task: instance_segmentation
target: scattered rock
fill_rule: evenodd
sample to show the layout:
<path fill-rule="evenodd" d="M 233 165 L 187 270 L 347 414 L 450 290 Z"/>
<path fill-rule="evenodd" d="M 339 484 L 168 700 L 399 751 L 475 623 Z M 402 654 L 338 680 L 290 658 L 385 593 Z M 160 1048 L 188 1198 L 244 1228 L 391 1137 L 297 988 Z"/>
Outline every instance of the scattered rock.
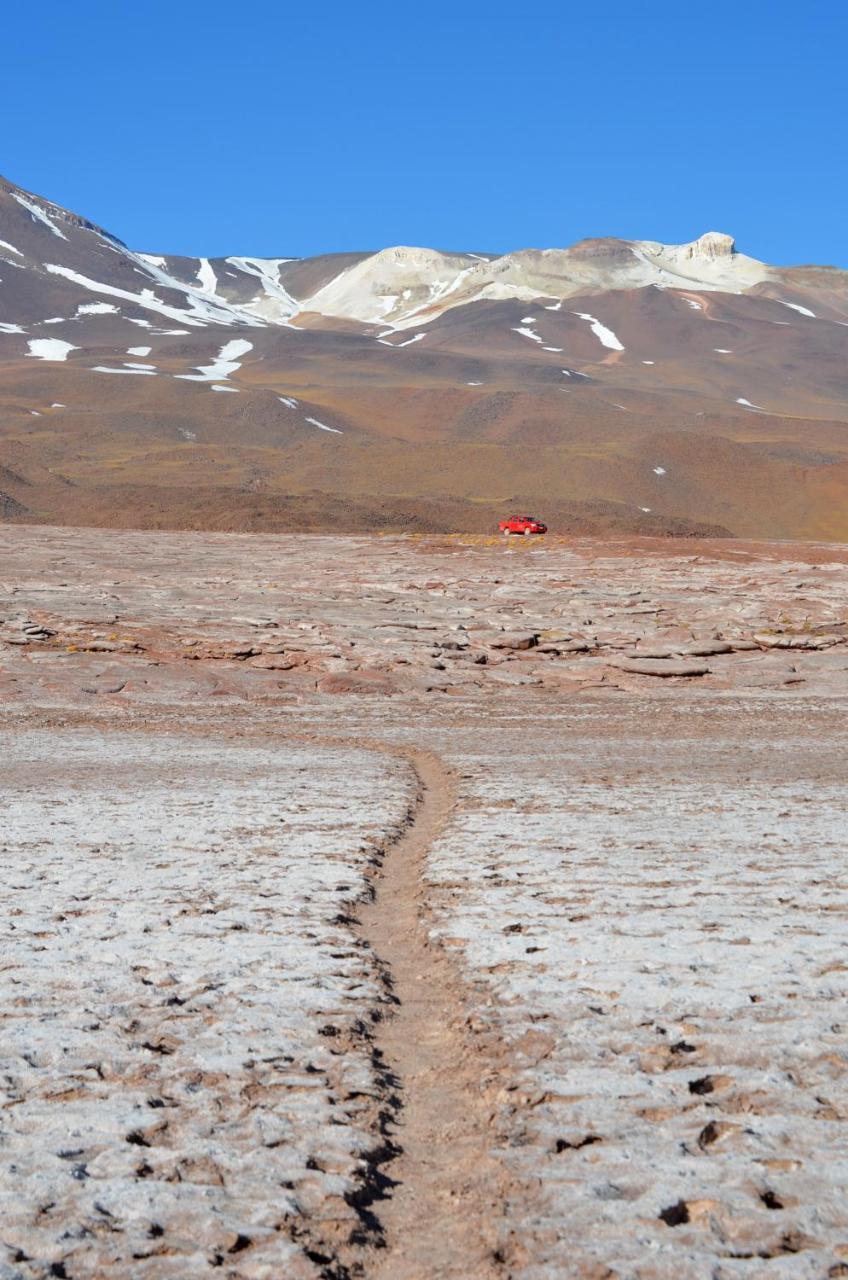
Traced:
<path fill-rule="evenodd" d="M 125 686 L 128 680 L 117 678 L 113 679 L 107 678 L 95 678 L 95 680 L 80 686 L 82 692 L 96 695 L 121 693 Z"/>
<path fill-rule="evenodd" d="M 496 632 L 488 634 L 483 642 L 492 648 L 510 650 L 526 650 L 536 646 L 538 639 L 538 633 L 532 632 Z M 477 634 L 474 638 L 479 641 L 481 637 Z"/>

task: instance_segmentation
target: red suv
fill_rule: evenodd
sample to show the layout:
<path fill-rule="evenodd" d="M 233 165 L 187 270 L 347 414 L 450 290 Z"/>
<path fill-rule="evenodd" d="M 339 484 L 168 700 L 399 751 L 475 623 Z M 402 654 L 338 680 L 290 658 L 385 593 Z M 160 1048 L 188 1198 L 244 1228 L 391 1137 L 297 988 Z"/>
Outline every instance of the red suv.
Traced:
<path fill-rule="evenodd" d="M 547 526 L 542 522 L 534 517 L 527 515 L 513 515 L 506 520 L 499 522 L 499 531 L 506 536 L 513 534 L 520 534 L 526 536 L 533 534 L 546 534 Z"/>

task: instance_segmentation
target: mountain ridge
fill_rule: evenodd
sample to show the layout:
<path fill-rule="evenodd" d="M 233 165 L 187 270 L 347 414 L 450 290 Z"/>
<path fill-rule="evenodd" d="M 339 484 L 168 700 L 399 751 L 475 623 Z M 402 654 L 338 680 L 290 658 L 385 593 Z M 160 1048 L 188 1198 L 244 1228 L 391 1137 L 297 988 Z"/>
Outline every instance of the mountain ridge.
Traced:
<path fill-rule="evenodd" d="M 32 519 L 69 519 L 68 484 L 76 487 L 79 518 L 123 519 L 118 494 L 149 485 L 158 519 L 194 520 L 180 490 L 219 491 L 238 525 L 256 494 L 323 494 L 317 523 L 334 529 L 345 505 L 413 504 L 416 521 L 464 508 L 470 528 L 496 498 L 573 512 L 625 510 L 635 530 L 710 526 L 750 535 L 848 537 L 848 273 L 831 267 L 774 267 L 739 252 L 731 236 L 713 230 L 684 245 L 590 236 L 567 248 L 523 249 L 500 255 L 401 246 L 309 258 L 189 257 L 134 251 L 95 223 L 4 180 L 0 182 L 0 464 L 40 489 L 37 495 L 3 482 L 7 514 L 20 504 Z"/>

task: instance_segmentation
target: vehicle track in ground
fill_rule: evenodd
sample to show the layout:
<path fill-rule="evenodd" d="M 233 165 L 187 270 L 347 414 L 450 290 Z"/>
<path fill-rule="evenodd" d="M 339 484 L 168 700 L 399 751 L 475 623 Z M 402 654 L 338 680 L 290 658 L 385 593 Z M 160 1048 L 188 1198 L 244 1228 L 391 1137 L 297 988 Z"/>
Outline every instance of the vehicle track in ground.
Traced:
<path fill-rule="evenodd" d="M 504 1207 L 517 1191 L 502 1162 L 493 1155 L 496 1067 L 468 1023 L 468 1010 L 460 980 L 450 955 L 430 934 L 423 870 L 427 853 L 448 820 L 455 801 L 451 772 L 434 754 L 416 750 L 404 752 L 417 778 L 417 792 L 401 835 L 386 846 L 372 879 L 373 895 L 360 908 L 357 934 L 375 953 L 391 996 L 375 1030 L 375 1057 L 394 1088 L 388 1137 L 395 1150 L 380 1162 L 383 1187 L 371 1209 L 380 1223 L 380 1247 L 369 1247 L 357 1260 L 368 1280 L 493 1280 L 504 1277 Z"/>

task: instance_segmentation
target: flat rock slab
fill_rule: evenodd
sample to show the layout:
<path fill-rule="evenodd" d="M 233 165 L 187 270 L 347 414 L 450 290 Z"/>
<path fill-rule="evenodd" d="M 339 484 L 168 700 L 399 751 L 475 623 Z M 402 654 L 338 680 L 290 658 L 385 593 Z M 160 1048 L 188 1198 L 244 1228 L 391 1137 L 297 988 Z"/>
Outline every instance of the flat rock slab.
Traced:
<path fill-rule="evenodd" d="M 734 651 L 735 646 L 723 641 L 711 641 L 709 642 L 698 642 L 681 647 L 678 652 L 681 656 L 694 657 L 703 657 L 729 654 Z"/>
<path fill-rule="evenodd" d="M 671 658 L 654 659 L 644 658 L 618 660 L 612 664 L 618 669 L 636 674 L 665 678 L 672 677 L 697 677 L 709 674 L 709 667 L 703 663 Z"/>

